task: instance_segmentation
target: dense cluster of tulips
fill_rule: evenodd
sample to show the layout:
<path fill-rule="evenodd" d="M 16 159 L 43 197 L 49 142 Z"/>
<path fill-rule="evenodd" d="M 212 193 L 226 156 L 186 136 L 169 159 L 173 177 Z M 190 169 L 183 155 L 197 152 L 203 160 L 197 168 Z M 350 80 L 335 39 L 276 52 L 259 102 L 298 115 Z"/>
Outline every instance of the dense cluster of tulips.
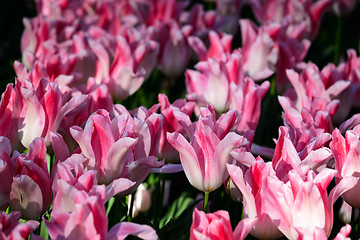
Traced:
<path fill-rule="evenodd" d="M 314 63 L 304 61 L 312 42 L 318 36 L 324 13 L 341 16 L 350 13 L 357 5 L 356 0 L 221 0 L 200 2 L 173 0 L 36 0 L 37 17 L 23 19 L 25 28 L 21 41 L 22 61 L 14 61 L 15 82 L 7 84 L 0 103 L 0 239 L 123 239 L 130 235 L 144 239 L 243 239 L 247 237 L 261 239 L 318 239 L 359 237 L 360 179 L 360 114 L 355 113 L 360 107 L 360 59 L 354 49 L 350 49 L 340 63 L 330 63 L 321 69 Z M 281 125 L 277 126 L 274 119 L 267 117 L 264 100 L 274 98 L 282 109 Z M 272 139 L 263 140 L 267 135 L 257 128 L 260 121 L 267 122 L 267 128 L 276 128 L 278 135 Z M 252 18 L 241 18 L 244 8 L 252 12 Z"/>

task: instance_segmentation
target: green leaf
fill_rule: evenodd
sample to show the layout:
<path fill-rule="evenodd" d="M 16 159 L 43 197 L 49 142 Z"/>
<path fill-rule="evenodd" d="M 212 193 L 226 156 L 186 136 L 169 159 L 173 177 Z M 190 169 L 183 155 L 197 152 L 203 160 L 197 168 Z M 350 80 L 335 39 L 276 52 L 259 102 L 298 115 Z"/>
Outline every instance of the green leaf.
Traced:
<path fill-rule="evenodd" d="M 186 192 L 183 192 L 180 196 L 180 197 L 175 200 L 165 215 L 160 221 L 159 226 L 160 230 L 162 228 L 170 222 L 170 221 L 178 219 L 182 214 L 183 212 L 189 208 L 191 208 L 192 209 L 194 205 L 194 199 L 188 197 Z"/>
<path fill-rule="evenodd" d="M 110 210 L 111 212 L 111 209 L 115 201 L 115 198 L 113 197 L 111 197 L 108 202 L 107 205 L 108 203 L 106 213 L 108 217 Z"/>
<path fill-rule="evenodd" d="M 40 236 L 41 236 L 45 239 L 43 240 L 47 240 L 49 239 L 49 235 L 45 224 L 44 220 L 41 221 L 40 230 Z"/>

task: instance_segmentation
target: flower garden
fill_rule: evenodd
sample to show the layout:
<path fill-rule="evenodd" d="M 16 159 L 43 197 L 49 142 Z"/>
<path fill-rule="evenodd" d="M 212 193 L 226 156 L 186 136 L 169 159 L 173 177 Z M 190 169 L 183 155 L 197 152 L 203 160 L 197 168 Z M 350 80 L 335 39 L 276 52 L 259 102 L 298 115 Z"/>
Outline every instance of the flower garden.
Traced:
<path fill-rule="evenodd" d="M 1 8 L 0 73 L 2 77 L 0 111 L 0 239 L 75 239 L 155 239 L 360 239 L 360 231 L 360 26 L 360 3 L 355 0 L 210 0 L 203 1 L 158 0 L 19 0 Z M 19 3 L 25 6 L 20 10 L 14 6 Z"/>

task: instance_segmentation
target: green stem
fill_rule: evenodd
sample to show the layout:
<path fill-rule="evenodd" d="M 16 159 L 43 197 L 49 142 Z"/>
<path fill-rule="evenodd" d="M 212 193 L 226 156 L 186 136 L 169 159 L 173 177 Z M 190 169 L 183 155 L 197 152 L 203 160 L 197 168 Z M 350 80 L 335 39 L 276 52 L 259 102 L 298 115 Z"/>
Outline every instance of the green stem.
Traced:
<path fill-rule="evenodd" d="M 244 205 L 242 204 L 241 218 L 241 220 L 244 219 Z"/>
<path fill-rule="evenodd" d="M 338 18 L 336 29 L 336 33 L 334 45 L 334 57 L 333 61 L 336 66 L 339 62 L 340 50 L 341 39 L 342 29 L 342 19 L 343 18 L 339 17 Z"/>
<path fill-rule="evenodd" d="M 203 211 L 206 213 L 210 212 L 208 211 L 208 206 L 209 192 L 205 192 L 204 199 Z"/>
<path fill-rule="evenodd" d="M 275 96 L 276 92 L 276 76 L 274 75 L 271 79 L 270 92 L 269 90 L 270 96 Z"/>

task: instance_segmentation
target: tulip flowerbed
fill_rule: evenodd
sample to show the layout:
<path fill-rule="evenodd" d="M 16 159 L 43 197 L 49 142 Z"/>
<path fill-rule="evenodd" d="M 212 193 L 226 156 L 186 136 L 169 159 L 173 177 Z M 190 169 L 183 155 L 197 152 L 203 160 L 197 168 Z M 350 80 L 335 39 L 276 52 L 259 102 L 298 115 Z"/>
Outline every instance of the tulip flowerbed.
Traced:
<path fill-rule="evenodd" d="M 360 73 L 359 39 L 360 5 L 356 0 L 216 0 L 211 1 L 141 0 L 37 0 L 32 4 L 36 9 L 36 16 L 24 18 L 20 47 L 22 55 L 10 66 L 17 76 L 4 85 L 0 106 L 0 239 L 166 239 L 358 239 L 360 235 Z"/>

